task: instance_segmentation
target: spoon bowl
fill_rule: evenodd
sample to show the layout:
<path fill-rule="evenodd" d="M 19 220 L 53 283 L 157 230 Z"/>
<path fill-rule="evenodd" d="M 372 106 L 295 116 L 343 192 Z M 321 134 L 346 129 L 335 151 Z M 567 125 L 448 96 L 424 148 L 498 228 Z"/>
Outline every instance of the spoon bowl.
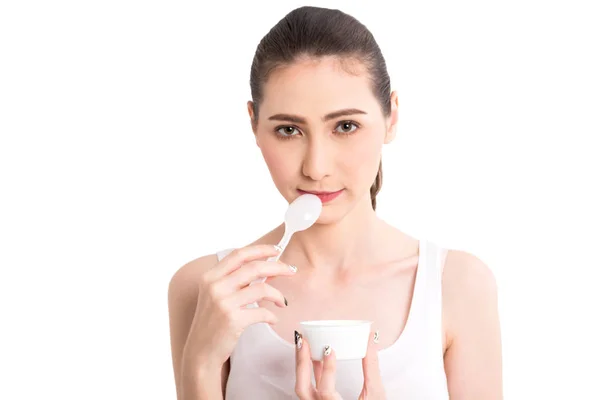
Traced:
<path fill-rule="evenodd" d="M 290 230 L 290 235 L 296 232 L 302 231 L 307 229 L 314 224 L 320 215 L 322 208 L 322 203 L 318 196 L 311 194 L 303 194 L 290 203 L 285 215 L 285 221 L 286 231 Z"/>
<path fill-rule="evenodd" d="M 284 217 L 285 227 L 283 236 L 278 244 L 281 250 L 277 256 L 269 258 L 268 261 L 278 261 L 282 253 L 283 253 L 293 234 L 307 229 L 315 223 L 321 214 L 322 208 L 322 203 L 319 197 L 313 194 L 306 193 L 301 195 L 289 204 Z M 256 282 L 266 282 L 264 277 L 257 280 Z"/>

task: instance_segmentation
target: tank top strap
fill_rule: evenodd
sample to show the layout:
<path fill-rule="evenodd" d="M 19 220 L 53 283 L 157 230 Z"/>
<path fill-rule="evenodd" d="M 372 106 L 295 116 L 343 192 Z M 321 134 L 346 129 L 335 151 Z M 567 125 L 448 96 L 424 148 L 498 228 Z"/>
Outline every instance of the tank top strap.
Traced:
<path fill-rule="evenodd" d="M 423 240 L 420 248 L 423 253 L 421 258 L 417 278 L 418 287 L 416 285 L 414 295 L 417 299 L 417 303 L 414 316 L 410 316 L 415 318 L 415 324 L 420 327 L 414 330 L 419 332 L 422 340 L 426 342 L 428 347 L 437 353 L 441 352 L 443 330 L 442 317 L 442 272 L 447 250 L 441 247 L 434 242 L 426 240 Z"/>
<path fill-rule="evenodd" d="M 425 253 L 426 277 L 424 286 L 426 287 L 425 294 L 427 304 L 430 312 L 437 312 L 441 318 L 442 295 L 442 276 L 447 250 L 432 241 L 427 241 Z"/>

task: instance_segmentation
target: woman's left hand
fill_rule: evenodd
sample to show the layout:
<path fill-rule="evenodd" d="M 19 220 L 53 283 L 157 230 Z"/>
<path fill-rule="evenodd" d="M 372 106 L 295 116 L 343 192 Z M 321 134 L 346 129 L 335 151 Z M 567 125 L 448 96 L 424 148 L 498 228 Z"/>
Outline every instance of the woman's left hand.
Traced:
<path fill-rule="evenodd" d="M 336 370 L 335 350 L 329 347 L 325 349 L 323 361 L 312 361 L 309 344 L 300 334 L 296 333 L 296 384 L 295 391 L 301 400 L 343 400 L 335 388 Z M 375 345 L 377 334 L 372 331 L 366 355 L 362 362 L 364 381 L 363 388 L 357 400 L 385 400 L 385 393 L 380 374 L 377 349 Z M 311 382 L 311 363 L 314 372 L 316 387 Z"/>

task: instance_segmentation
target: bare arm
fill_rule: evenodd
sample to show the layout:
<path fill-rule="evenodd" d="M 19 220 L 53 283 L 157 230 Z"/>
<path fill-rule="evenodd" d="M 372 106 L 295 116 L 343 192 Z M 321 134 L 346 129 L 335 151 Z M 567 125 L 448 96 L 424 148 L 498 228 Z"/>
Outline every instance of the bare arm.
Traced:
<path fill-rule="evenodd" d="M 235 250 L 221 260 L 217 260 L 216 255 L 207 256 L 191 262 L 180 268 L 171 279 L 168 293 L 171 342 L 174 373 L 178 400 L 217 400 L 223 398 L 227 379 L 229 374 L 229 359 L 241 334 L 248 326 L 258 323 L 275 324 L 277 319 L 273 312 L 263 307 L 247 308 L 246 305 L 262 300 L 270 301 L 282 308 L 287 306 L 285 298 L 281 292 L 265 282 L 253 285 L 250 284 L 260 277 L 293 276 L 297 270 L 284 263 L 265 260 L 280 253 L 280 249 L 272 245 L 253 245 Z"/>
<path fill-rule="evenodd" d="M 228 375 L 228 364 L 220 371 L 202 370 L 202 365 L 190 366 L 185 372 L 187 376 L 183 376 L 184 349 L 193 321 L 197 304 L 199 288 L 199 281 L 204 273 L 218 262 L 215 255 L 200 258 L 189 263 L 180 268 L 173 276 L 169 285 L 168 294 L 171 346 L 173 368 L 178 400 L 183 400 L 186 392 L 185 398 L 205 398 L 216 399 L 224 397 L 225 387 Z M 219 385 L 219 374 L 221 376 Z"/>
<path fill-rule="evenodd" d="M 494 276 L 487 266 L 479 259 L 465 252 L 450 250 L 447 255 L 443 278 L 443 295 L 444 323 L 447 332 L 448 344 L 445 356 L 445 363 L 450 400 L 499 400 L 503 398 L 502 379 L 502 361 L 501 336 L 497 300 L 497 290 Z"/>

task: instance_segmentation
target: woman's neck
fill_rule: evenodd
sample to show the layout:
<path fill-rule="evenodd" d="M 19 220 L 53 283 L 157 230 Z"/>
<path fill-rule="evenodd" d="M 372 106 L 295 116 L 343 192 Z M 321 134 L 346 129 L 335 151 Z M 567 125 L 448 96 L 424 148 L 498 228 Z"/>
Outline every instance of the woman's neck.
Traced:
<path fill-rule="evenodd" d="M 368 200 L 368 204 L 358 203 L 353 210 L 338 221 L 328 224 L 316 224 L 307 230 L 294 234 L 284 253 L 285 256 L 306 264 L 301 267 L 310 267 L 318 269 L 337 270 L 348 270 L 361 265 L 366 265 L 373 260 L 373 256 L 376 252 L 382 233 L 387 225 L 377 216 Z M 283 234 L 283 225 L 279 228 Z"/>

